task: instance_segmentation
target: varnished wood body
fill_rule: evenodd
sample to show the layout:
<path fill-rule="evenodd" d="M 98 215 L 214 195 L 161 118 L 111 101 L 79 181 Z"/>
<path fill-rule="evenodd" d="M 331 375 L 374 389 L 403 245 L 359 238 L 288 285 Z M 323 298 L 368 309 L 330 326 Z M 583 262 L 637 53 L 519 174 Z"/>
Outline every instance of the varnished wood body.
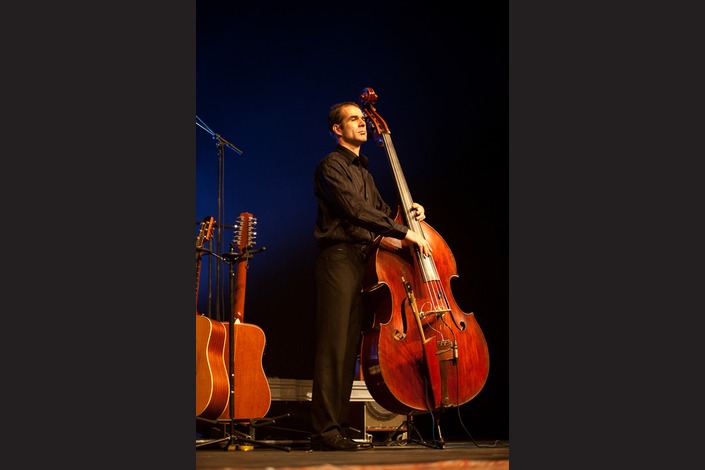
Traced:
<path fill-rule="evenodd" d="M 424 221 L 421 227 L 433 250 L 433 259 L 440 278 L 439 282 L 446 296 L 450 311 L 426 316 L 421 320 L 423 336 L 416 324 L 416 319 L 410 307 L 402 279 L 410 280 L 419 310 L 425 313 L 433 299 L 429 299 L 429 291 L 419 273 L 416 258 L 405 242 L 388 238 L 379 238 L 373 247 L 367 261 L 364 285 L 364 294 L 367 317 L 373 316 L 372 327 L 362 332 L 361 361 L 366 385 L 374 399 L 387 410 L 400 414 L 406 414 L 416 411 L 436 411 L 442 408 L 462 405 L 476 396 L 485 384 L 489 370 L 489 357 L 487 343 L 473 313 L 462 312 L 451 295 L 451 279 L 457 276 L 455 259 L 442 237 Z M 442 383 L 429 383 L 427 369 L 424 365 L 424 338 L 438 343 L 437 354 Z M 433 397 L 429 389 L 441 390 L 441 397 Z M 446 350 L 445 341 L 451 341 L 450 349 Z"/>
<path fill-rule="evenodd" d="M 266 343 L 266 338 L 262 329 L 254 324 L 242 323 L 234 323 L 233 328 L 233 376 L 232 396 L 220 417 L 222 419 L 230 419 L 230 405 L 233 404 L 233 414 L 232 418 L 242 420 L 261 418 L 267 414 L 271 405 L 271 391 L 262 364 L 262 360 Z M 229 341 L 226 341 L 225 349 L 227 370 L 231 371 L 230 364 Z M 227 322 L 222 325 L 227 329 L 229 325 Z"/>
<path fill-rule="evenodd" d="M 227 406 L 229 397 L 229 381 L 225 359 L 226 336 L 227 332 L 222 322 L 212 320 L 205 316 L 196 314 L 196 416 L 213 420 L 217 419 Z"/>

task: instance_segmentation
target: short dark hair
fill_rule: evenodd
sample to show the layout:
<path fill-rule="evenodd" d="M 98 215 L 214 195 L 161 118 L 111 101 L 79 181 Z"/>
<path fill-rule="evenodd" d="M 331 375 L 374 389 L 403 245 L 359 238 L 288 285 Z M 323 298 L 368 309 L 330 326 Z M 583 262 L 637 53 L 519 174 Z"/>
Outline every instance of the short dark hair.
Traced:
<path fill-rule="evenodd" d="M 332 105 L 328 117 L 328 128 L 329 132 L 333 133 L 333 125 L 337 124 L 341 124 L 343 118 L 342 111 L 343 107 L 351 105 L 361 109 L 357 103 L 351 101 L 347 101 Z"/>

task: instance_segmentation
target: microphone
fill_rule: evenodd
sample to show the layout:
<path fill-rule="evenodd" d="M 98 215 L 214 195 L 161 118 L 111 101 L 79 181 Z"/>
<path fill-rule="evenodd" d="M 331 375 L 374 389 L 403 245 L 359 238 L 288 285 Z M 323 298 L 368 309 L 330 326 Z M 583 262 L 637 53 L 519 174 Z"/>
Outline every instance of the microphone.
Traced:
<path fill-rule="evenodd" d="M 241 156 L 244 152 L 225 139 L 222 138 L 219 134 L 215 133 L 213 135 L 214 139 L 215 139 L 225 144 L 225 145 L 233 150 Z"/>

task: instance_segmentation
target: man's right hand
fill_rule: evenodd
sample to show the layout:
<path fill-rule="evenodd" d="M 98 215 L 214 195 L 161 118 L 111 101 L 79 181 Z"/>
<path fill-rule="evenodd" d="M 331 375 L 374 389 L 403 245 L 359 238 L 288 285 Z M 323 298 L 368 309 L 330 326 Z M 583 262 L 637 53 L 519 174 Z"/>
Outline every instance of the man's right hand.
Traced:
<path fill-rule="evenodd" d="M 431 256 L 432 252 L 432 249 L 428 241 L 420 234 L 416 232 L 411 229 L 409 229 L 404 239 L 418 246 L 422 255 L 427 256 Z"/>

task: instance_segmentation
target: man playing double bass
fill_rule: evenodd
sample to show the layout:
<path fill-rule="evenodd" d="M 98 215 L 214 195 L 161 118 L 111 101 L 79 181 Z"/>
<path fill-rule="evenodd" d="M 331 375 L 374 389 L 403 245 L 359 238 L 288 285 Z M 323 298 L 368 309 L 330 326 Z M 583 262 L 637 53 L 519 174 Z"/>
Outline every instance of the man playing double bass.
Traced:
<path fill-rule="evenodd" d="M 355 102 L 344 102 L 331 106 L 328 118 L 328 130 L 338 145 L 320 161 L 314 171 L 314 190 L 318 205 L 314 234 L 319 250 L 315 265 L 316 311 L 316 341 L 311 409 L 312 428 L 311 445 L 312 450 L 337 451 L 362 450 L 373 446 L 354 441 L 347 432 L 350 397 L 355 376 L 356 360 L 360 345 L 363 311 L 362 288 L 366 250 L 378 235 L 407 241 L 411 246 L 417 246 L 423 256 L 431 256 L 430 243 L 420 234 L 394 220 L 394 210 L 383 200 L 367 167 L 368 158 L 360 153 L 360 147 L 367 139 L 366 119 L 360 107 Z M 425 219 L 425 209 L 417 202 L 411 205 L 412 216 L 419 222 Z"/>

